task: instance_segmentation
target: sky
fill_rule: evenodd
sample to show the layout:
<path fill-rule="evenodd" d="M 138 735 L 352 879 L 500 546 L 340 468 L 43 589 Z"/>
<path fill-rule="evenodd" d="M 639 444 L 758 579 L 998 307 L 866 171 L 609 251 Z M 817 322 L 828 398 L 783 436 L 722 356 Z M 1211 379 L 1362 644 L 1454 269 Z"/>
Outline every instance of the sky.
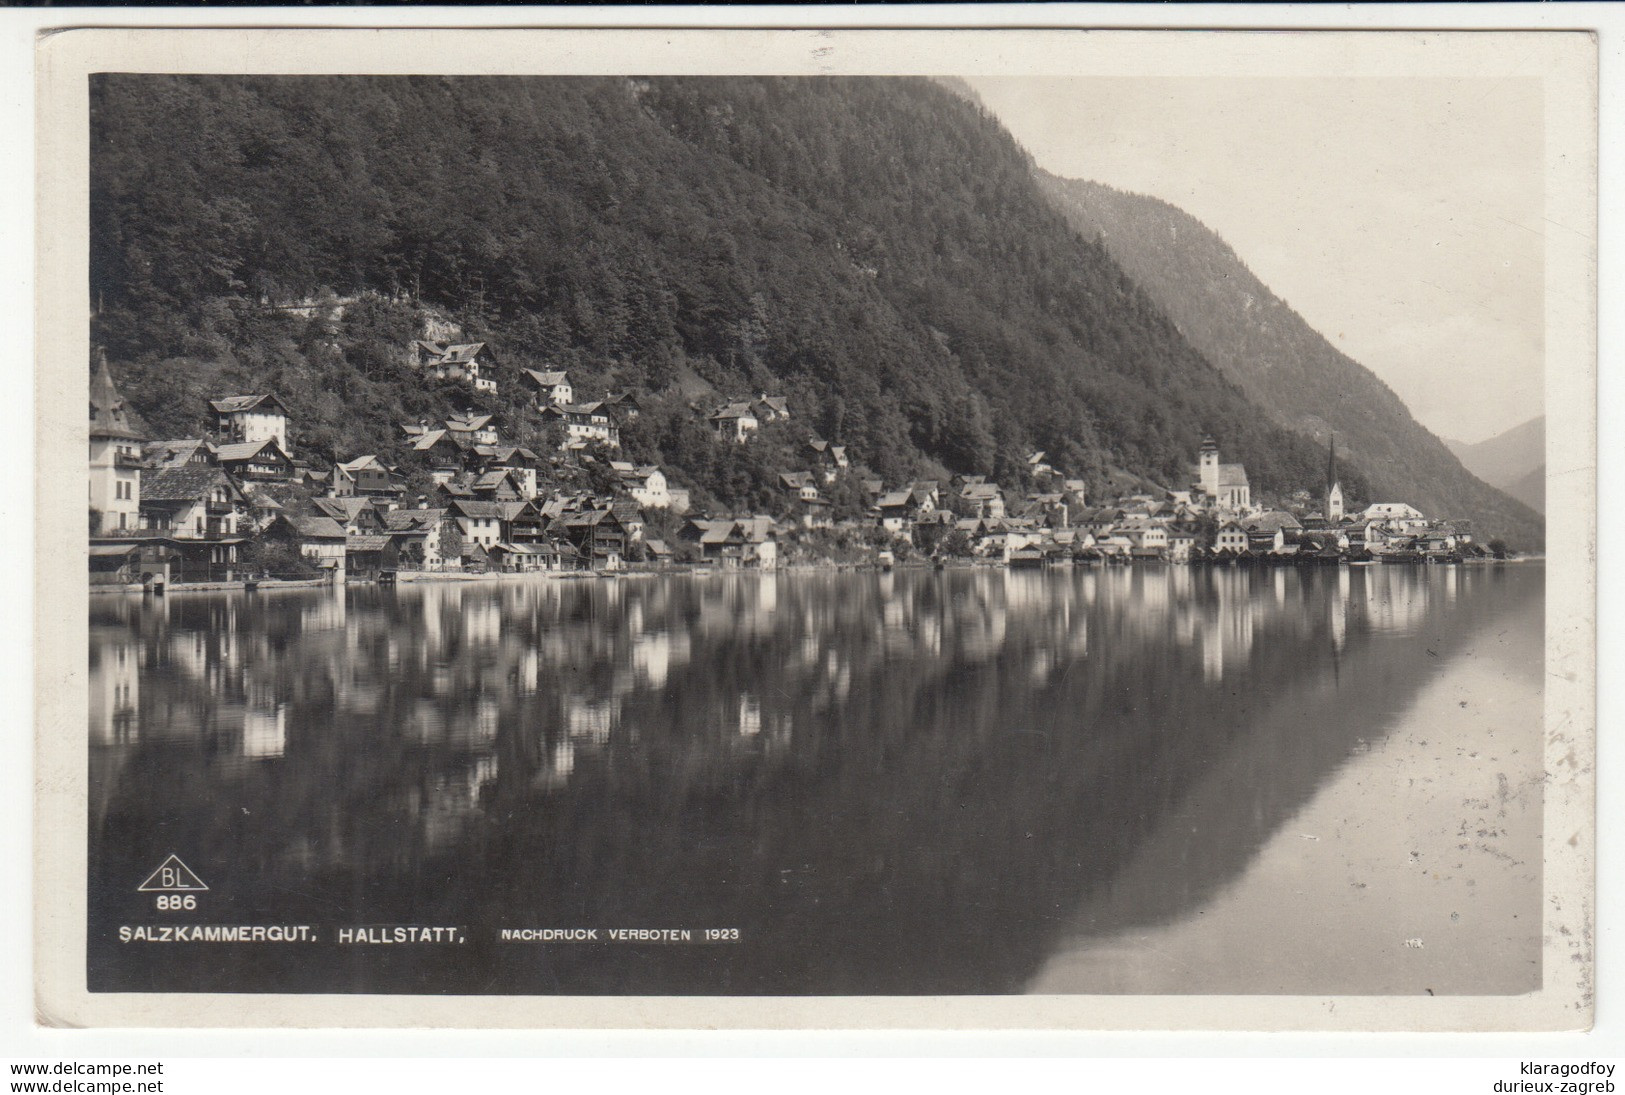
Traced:
<path fill-rule="evenodd" d="M 1093 180 L 1174 203 L 1220 234 L 1261 280 L 1339 348 L 1387 382 L 1422 423 L 1441 437 L 1471 443 L 1491 437 L 1543 413 L 1544 125 L 1540 82 L 1532 79 L 975 77 L 968 82 L 1042 167 L 1058 175 Z"/>

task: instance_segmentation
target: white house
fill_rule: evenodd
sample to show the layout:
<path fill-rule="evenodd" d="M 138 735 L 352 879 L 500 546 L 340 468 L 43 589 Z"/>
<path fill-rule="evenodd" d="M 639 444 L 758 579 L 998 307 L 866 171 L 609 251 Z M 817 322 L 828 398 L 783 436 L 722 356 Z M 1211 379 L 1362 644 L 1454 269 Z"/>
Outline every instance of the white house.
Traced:
<path fill-rule="evenodd" d="M 461 415 L 449 417 L 445 421 L 445 427 L 455 440 L 462 444 L 471 445 L 495 445 L 499 443 L 500 438 L 493 414 L 476 414 L 471 412 Z"/>
<path fill-rule="evenodd" d="M 1363 512 L 1362 517 L 1368 520 L 1380 522 L 1393 531 L 1408 536 L 1418 535 L 1427 529 L 1427 521 L 1423 514 L 1410 505 L 1403 503 L 1372 503 Z"/>
<path fill-rule="evenodd" d="M 1247 532 L 1236 521 L 1225 521 L 1218 526 L 1212 548 L 1217 552 L 1238 553 L 1247 549 L 1249 542 Z"/>
<path fill-rule="evenodd" d="M 449 511 L 454 518 L 463 536 L 465 544 L 478 544 L 489 549 L 503 539 L 501 525 L 502 510 L 499 503 L 488 501 L 473 501 L 458 499 L 451 503 Z"/>
<path fill-rule="evenodd" d="M 623 475 L 629 494 L 642 508 L 665 509 L 670 508 L 672 501 L 667 478 L 657 466 L 649 465 L 636 468 Z"/>
<path fill-rule="evenodd" d="M 612 448 L 619 448 L 619 432 L 601 402 L 590 402 L 583 404 L 573 404 L 549 406 L 543 409 L 544 417 L 561 422 L 565 432 L 565 439 L 560 448 L 597 442 Z"/>
<path fill-rule="evenodd" d="M 436 379 L 461 381 L 480 391 L 495 393 L 499 387 L 493 375 L 496 369 L 496 361 L 484 343 L 447 343 L 431 340 L 415 340 L 411 349 L 412 363 Z"/>
<path fill-rule="evenodd" d="M 729 403 L 711 415 L 709 419 L 713 428 L 719 437 L 743 443 L 760 427 L 760 421 L 751 404 L 744 402 Z"/>
<path fill-rule="evenodd" d="M 573 388 L 565 371 L 540 371 L 524 369 L 522 375 L 526 382 L 536 390 L 538 410 L 550 406 L 563 406 L 574 402 Z"/>
<path fill-rule="evenodd" d="M 287 409 L 274 394 L 261 395 L 242 395 L 210 400 L 210 405 L 216 414 L 218 431 L 227 438 L 240 443 L 250 443 L 274 439 L 283 453 L 291 453 L 287 435 Z"/>

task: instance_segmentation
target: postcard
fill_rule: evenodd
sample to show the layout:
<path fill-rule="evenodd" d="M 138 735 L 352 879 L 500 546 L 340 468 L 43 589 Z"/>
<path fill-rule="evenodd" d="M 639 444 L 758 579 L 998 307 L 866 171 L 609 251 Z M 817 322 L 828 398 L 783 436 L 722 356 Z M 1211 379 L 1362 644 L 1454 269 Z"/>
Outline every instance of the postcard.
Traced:
<path fill-rule="evenodd" d="M 1584 33 L 817 30 L 251 30 L 69 29 L 40 40 L 36 973 L 41 1022 L 76 1026 L 813 1027 L 1333 1030 L 1575 1030 L 1590 1026 L 1594 898 L 1596 41 Z"/>

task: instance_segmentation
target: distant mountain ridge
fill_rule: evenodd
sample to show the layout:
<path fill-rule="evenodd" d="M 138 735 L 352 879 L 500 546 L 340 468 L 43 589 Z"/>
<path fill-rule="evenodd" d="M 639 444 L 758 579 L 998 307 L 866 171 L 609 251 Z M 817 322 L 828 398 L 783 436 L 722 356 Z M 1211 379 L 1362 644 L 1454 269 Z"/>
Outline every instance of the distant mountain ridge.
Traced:
<path fill-rule="evenodd" d="M 1489 439 L 1473 444 L 1447 440 L 1446 444 L 1468 470 L 1487 483 L 1505 492 L 1539 512 L 1544 512 L 1545 460 L 1545 417 L 1540 416 Z"/>
<path fill-rule="evenodd" d="M 1335 434 L 1340 457 L 1358 465 L 1369 481 L 1373 501 L 1407 501 L 1434 517 L 1472 517 L 1482 530 L 1527 549 L 1544 544 L 1544 520 L 1532 507 L 1476 477 L 1442 441 L 1418 423 L 1392 390 L 1370 371 L 1334 347 L 1256 277 L 1218 234 L 1172 204 L 1087 181 L 1067 179 L 1038 171 L 1038 185 L 1086 239 L 1096 239 L 1173 321 L 1182 335 L 1277 424 L 1328 445 Z"/>

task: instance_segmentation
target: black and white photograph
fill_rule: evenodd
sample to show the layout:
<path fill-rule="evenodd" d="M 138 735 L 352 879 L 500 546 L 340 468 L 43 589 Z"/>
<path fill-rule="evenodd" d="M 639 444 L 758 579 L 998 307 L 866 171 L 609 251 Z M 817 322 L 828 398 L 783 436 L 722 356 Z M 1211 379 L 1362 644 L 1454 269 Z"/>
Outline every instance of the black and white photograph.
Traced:
<path fill-rule="evenodd" d="M 584 72 L 544 38 L 519 70 L 388 63 L 290 70 L 276 51 L 224 59 L 187 40 L 172 63 L 130 65 L 105 49 L 73 81 L 82 188 L 68 198 L 66 354 L 39 367 L 87 415 L 39 445 L 69 485 L 82 473 L 63 438 L 88 430 L 88 527 L 64 488 L 53 566 L 76 576 L 47 620 L 79 660 L 54 745 L 76 780 L 82 901 L 59 927 L 83 1001 L 276 997 L 746 998 L 876 998 L 1077 999 L 1128 1016 L 1150 999 L 1246 1012 L 1268 997 L 1285 1027 L 1310 998 L 1405 1002 L 1421 1026 L 1582 1027 L 1590 1022 L 1590 644 L 1593 282 L 1571 276 L 1595 229 L 1594 189 L 1596 106 L 1563 90 L 1595 78 L 1596 50 L 1582 35 L 1428 35 L 1181 36 L 1039 37 L 1041 60 L 986 63 L 962 36 L 903 35 L 884 75 L 858 33 L 799 44 L 806 66 L 732 73 L 629 56 Z M 710 65 L 751 64 L 749 42 L 722 39 Z"/>

